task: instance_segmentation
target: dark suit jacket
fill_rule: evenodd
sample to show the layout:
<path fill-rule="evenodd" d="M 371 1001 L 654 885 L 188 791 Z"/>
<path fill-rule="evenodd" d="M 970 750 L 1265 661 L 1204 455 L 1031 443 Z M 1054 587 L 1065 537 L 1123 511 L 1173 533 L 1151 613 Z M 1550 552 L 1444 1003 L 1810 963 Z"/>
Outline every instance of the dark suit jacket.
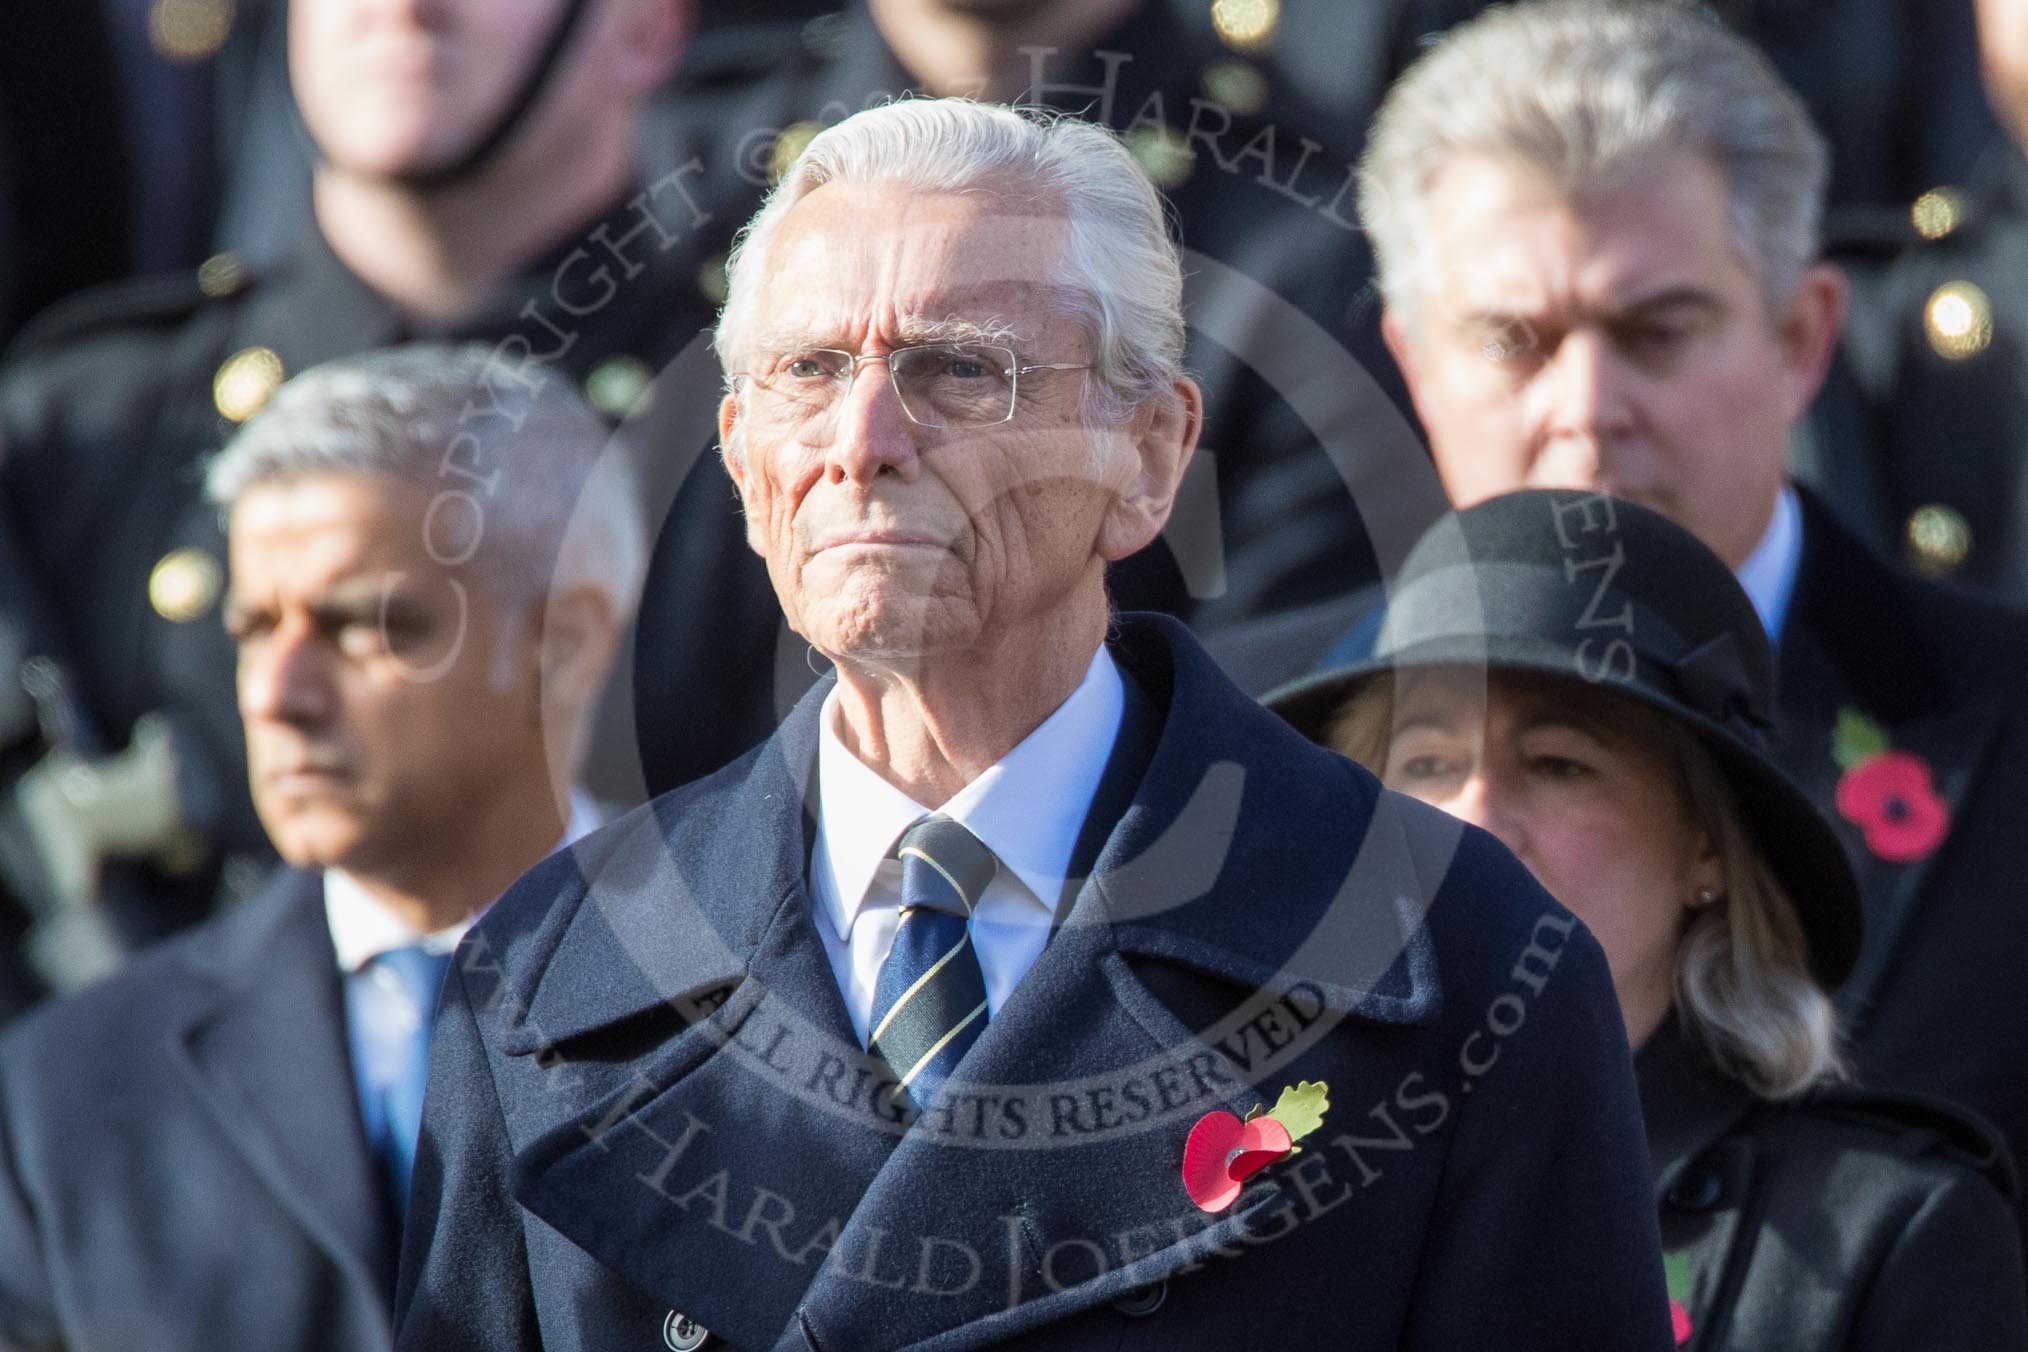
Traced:
<path fill-rule="evenodd" d="M 2020 984 L 2028 953 L 2028 717 L 2028 616 L 1947 585 L 1919 579 L 1883 564 L 1805 493 L 1803 565 L 1780 645 L 1778 760 L 1837 824 L 1860 876 L 1867 934 L 1859 962 L 1839 998 L 1864 1081 L 1940 1093 L 1976 1110 L 2002 1129 L 2018 1159 L 2028 1147 L 2028 1076 L 2022 1073 L 2022 1048 L 2028 1045 L 2028 1005 Z M 1933 854 L 1911 863 L 1888 863 L 1866 847 L 1861 829 L 1838 815 L 1834 803 L 1841 770 L 1832 755 L 1832 734 L 1841 709 L 1859 709 L 1884 727 L 1894 748 L 1924 757 L 1950 813 L 1951 830 Z"/>
<path fill-rule="evenodd" d="M 365 1351 L 387 1347 L 391 1228 L 361 1127 L 343 1029 L 341 990 L 315 873 L 285 871 L 246 904 L 153 951 L 108 982 L 34 1011 L 0 1038 L 0 1349 L 157 1350 Z"/>
<path fill-rule="evenodd" d="M 1770 1104 L 1698 1062 L 1672 1022 L 1642 1049 L 1637 1064 L 1665 1248 L 1691 1278 L 1689 1352 L 1844 1352 L 2019 1351 L 2028 1344 L 2028 1295 L 2010 1204 L 2017 1184 L 2011 1162 L 1990 1128 L 1939 1100 L 1842 1088 L 1826 1089 L 1797 1104 Z"/>
<path fill-rule="evenodd" d="M 1599 948 L 1488 836 L 1380 789 L 1363 770 L 1307 744 L 1232 688 L 1173 620 L 1127 617 L 1112 648 L 1138 694 L 1088 819 L 1058 930 L 960 1068 L 952 1099 L 904 1133 L 883 1109 L 825 956 L 805 884 L 819 687 L 768 744 L 715 776 L 657 800 L 530 873 L 468 937 L 441 1007 L 397 1306 L 398 1346 L 416 1351 L 649 1347 L 678 1310 L 734 1348 L 1226 1347 L 1271 1339 L 1289 1347 L 1666 1348 L 1658 1242 L 1624 1033 Z M 1332 1106 L 1303 1152 L 1267 1169 L 1228 1210 L 1200 1213 L 1180 1182 L 1185 1138 L 1208 1109 L 1241 1114 L 1301 1079 L 1327 1081 Z"/>

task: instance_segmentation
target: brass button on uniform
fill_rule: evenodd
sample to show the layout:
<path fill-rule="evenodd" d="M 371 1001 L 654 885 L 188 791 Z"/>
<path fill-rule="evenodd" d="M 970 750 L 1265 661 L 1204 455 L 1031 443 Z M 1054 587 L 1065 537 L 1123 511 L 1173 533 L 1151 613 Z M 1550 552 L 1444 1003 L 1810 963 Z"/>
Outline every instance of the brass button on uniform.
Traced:
<path fill-rule="evenodd" d="M 1993 339 L 1992 305 L 1984 291 L 1970 281 L 1959 280 L 1946 283 L 1933 292 L 1924 308 L 1924 326 L 1929 342 L 1938 355 L 1954 362 L 1983 352 Z"/>
<path fill-rule="evenodd" d="M 217 601 L 223 585 L 223 570 L 217 559 L 200 547 L 183 547 L 168 553 L 156 563 L 149 576 L 148 591 L 151 605 L 161 617 L 174 623 L 187 623 L 207 613 Z"/>
<path fill-rule="evenodd" d="M 1269 85 L 1264 74 L 1254 64 L 1234 58 L 1214 62 L 1204 68 L 1201 79 L 1204 90 L 1218 104 L 1237 115 L 1249 116 L 1259 113 L 1266 103 Z"/>
<path fill-rule="evenodd" d="M 700 294 L 715 305 L 722 305 L 728 293 L 729 281 L 727 270 L 728 255 L 720 251 L 709 256 L 699 265 L 696 275 L 696 283 Z"/>
<path fill-rule="evenodd" d="M 705 1345 L 710 1336 L 709 1331 L 682 1313 L 672 1310 L 666 1316 L 663 1326 L 663 1337 L 665 1345 L 672 1352 L 694 1352 Z"/>
<path fill-rule="evenodd" d="M 647 363 L 635 356 L 619 355 L 603 359 L 591 369 L 583 382 L 586 400 L 600 413 L 615 420 L 627 417 L 648 392 L 653 374 Z"/>
<path fill-rule="evenodd" d="M 192 63 L 214 56 L 230 33 L 234 17 L 232 0 L 155 0 L 149 7 L 148 26 L 150 42 L 161 57 L 173 62 Z"/>
<path fill-rule="evenodd" d="M 1215 0 L 1211 7 L 1211 20 L 1218 37 L 1230 47 L 1243 53 L 1256 53 L 1266 50 L 1272 43 L 1280 15 L 1280 0 Z"/>
<path fill-rule="evenodd" d="M 1123 139 L 1128 149 L 1156 187 L 1165 191 L 1172 190 L 1188 180 L 1194 166 L 1194 157 L 1183 134 L 1168 125 L 1141 125 L 1129 131 Z"/>
<path fill-rule="evenodd" d="M 810 142 L 823 129 L 820 123 L 813 121 L 798 121 L 783 129 L 776 139 L 769 160 L 770 180 L 779 181 Z"/>
<path fill-rule="evenodd" d="M 1918 233 L 1925 239 L 1934 241 L 1948 236 L 1961 224 L 1964 214 L 1964 200 L 1961 193 L 1950 187 L 1938 187 L 1921 194 L 1911 206 L 1911 220 Z"/>
<path fill-rule="evenodd" d="M 1944 504 L 1932 503 L 1917 508 L 1908 518 L 1904 532 L 1905 554 L 1911 564 L 1922 572 L 1935 576 L 1947 574 L 1959 568 L 1971 552 L 1973 541 L 1970 525 L 1961 513 Z"/>
<path fill-rule="evenodd" d="M 219 413 L 232 422 L 243 422 L 261 409 L 284 379 L 284 367 L 279 357 L 271 348 L 255 346 L 243 349 L 227 358 L 216 371 L 213 385 L 214 401 Z"/>
<path fill-rule="evenodd" d="M 230 252 L 221 252 L 210 257 L 198 268 L 197 279 L 200 290 L 206 297 L 217 298 L 232 294 L 240 288 L 244 280 L 244 269 L 238 257 Z"/>

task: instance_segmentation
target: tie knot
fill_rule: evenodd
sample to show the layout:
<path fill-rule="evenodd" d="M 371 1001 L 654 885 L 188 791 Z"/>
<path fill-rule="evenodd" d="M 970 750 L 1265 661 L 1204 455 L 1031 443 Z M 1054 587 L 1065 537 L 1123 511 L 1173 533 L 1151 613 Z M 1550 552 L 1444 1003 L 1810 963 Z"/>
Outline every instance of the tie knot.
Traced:
<path fill-rule="evenodd" d="M 427 1020 L 433 1013 L 451 958 L 450 953 L 432 952 L 419 944 L 384 951 L 371 960 L 371 965 L 378 966 L 396 978 L 421 1018 Z"/>
<path fill-rule="evenodd" d="M 925 818 L 904 832 L 894 849 L 904 868 L 904 904 L 927 905 L 969 916 L 998 869 L 998 861 L 991 851 L 962 824 L 942 815 Z M 910 886 L 911 876 L 928 870 L 917 886 Z"/>

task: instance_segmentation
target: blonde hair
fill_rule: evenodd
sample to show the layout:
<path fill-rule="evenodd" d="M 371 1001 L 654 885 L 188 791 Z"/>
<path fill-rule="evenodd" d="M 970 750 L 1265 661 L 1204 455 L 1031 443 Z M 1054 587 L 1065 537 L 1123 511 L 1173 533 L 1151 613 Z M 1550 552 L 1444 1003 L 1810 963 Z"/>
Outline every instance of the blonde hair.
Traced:
<path fill-rule="evenodd" d="M 1676 948 L 1674 970 L 1675 1007 L 1683 1034 L 1719 1069 L 1767 1100 L 1790 1099 L 1847 1075 L 1832 999 L 1810 972 L 1808 946 L 1796 906 L 1745 827 L 1737 796 L 1710 749 L 1674 720 L 1608 691 L 1599 694 L 1643 718 L 1661 737 L 1677 770 L 1680 799 L 1692 820 L 1710 836 L 1722 862 L 1723 886 L 1719 902 L 1691 911 Z M 1326 728 L 1324 743 L 1384 778 L 1394 723 L 1394 682 L 1391 672 L 1368 677 L 1346 698 Z"/>

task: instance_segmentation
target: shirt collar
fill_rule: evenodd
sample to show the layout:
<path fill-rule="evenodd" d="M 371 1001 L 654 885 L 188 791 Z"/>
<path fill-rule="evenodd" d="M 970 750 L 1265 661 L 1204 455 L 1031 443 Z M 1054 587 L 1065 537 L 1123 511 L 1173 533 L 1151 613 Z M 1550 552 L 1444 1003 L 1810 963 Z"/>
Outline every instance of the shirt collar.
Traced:
<path fill-rule="evenodd" d="M 1802 557 L 1802 530 L 1799 506 L 1794 486 L 1784 486 L 1777 500 L 1770 522 L 1757 546 L 1736 574 L 1759 614 L 1771 641 L 1778 642 L 1796 585 Z"/>
<path fill-rule="evenodd" d="M 485 908 L 449 927 L 428 933 L 418 931 L 380 903 L 358 879 L 340 869 L 330 868 L 323 871 L 323 896 L 326 920 L 341 973 L 355 973 L 380 954 L 402 947 L 419 946 L 431 953 L 450 953 Z M 580 789 L 572 789 L 569 801 L 569 814 L 559 849 L 597 828 L 604 814 L 594 799 Z"/>
<path fill-rule="evenodd" d="M 854 756 L 836 734 L 838 693 L 828 695 L 819 718 L 818 791 L 824 848 L 814 865 L 829 870 L 828 887 L 813 889 L 824 901 L 835 933 L 847 940 L 883 862 L 903 830 L 935 810 L 967 826 L 1020 884 L 1026 902 L 1053 918 L 1078 837 L 1109 758 L 1124 709 L 1124 687 L 1113 657 L 1101 645 L 1076 689 L 1041 725 L 938 810 L 917 803 Z"/>

